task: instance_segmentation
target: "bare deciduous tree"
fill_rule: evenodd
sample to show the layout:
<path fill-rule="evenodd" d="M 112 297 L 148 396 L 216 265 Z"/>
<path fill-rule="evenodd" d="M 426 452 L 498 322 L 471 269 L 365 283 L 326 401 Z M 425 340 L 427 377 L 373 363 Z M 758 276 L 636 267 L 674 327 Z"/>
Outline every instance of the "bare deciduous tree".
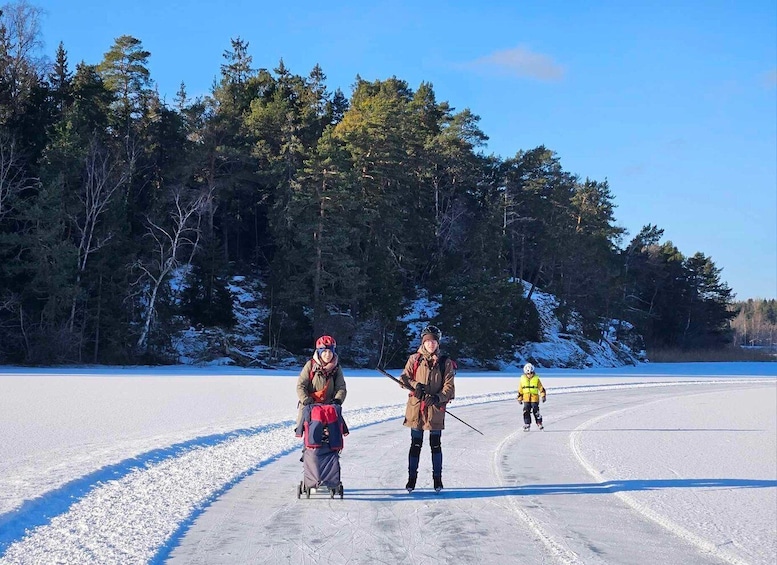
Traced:
<path fill-rule="evenodd" d="M 5 291 L 0 297 L 0 311 L 14 312 L 17 306 L 20 302 L 19 296 L 15 293 L 9 291 Z"/>
<path fill-rule="evenodd" d="M 85 174 L 84 181 L 78 196 L 82 206 L 81 216 L 72 218 L 79 235 L 79 243 L 77 251 L 77 269 L 76 288 L 78 289 L 90 255 L 105 245 L 114 236 L 110 231 L 99 237 L 95 234 L 101 217 L 106 211 L 112 199 L 119 189 L 126 184 L 129 177 L 129 168 L 125 169 L 108 151 L 101 147 L 97 141 L 92 139 L 85 162 Z M 73 329 L 78 293 L 74 293 L 68 328 Z"/>
<path fill-rule="evenodd" d="M 208 207 L 212 197 L 211 191 L 201 194 L 194 198 L 187 199 L 182 188 L 177 188 L 173 190 L 169 222 L 165 224 L 147 218 L 148 226 L 146 236 L 152 238 L 154 243 L 151 259 L 147 261 L 137 261 L 132 267 L 141 273 L 132 286 L 142 286 L 147 298 L 146 308 L 142 330 L 137 342 L 137 347 L 141 352 L 145 351 L 152 320 L 156 311 L 156 303 L 160 287 L 180 264 L 179 257 L 189 248 L 189 261 L 199 243 L 202 231 L 200 223 L 203 211 Z"/>
<path fill-rule="evenodd" d="M 0 8 L 0 73 L 9 90 L 10 106 L 1 109 L 0 122 L 4 124 L 9 117 L 20 112 L 22 107 L 27 101 L 34 83 L 44 68 L 44 58 L 38 54 L 43 46 L 40 22 L 42 11 L 40 7 L 34 6 L 24 0 L 3 4 Z"/>
<path fill-rule="evenodd" d="M 10 211 L 14 197 L 23 190 L 34 186 L 35 179 L 28 178 L 25 174 L 21 157 L 14 138 L 10 136 L 4 131 L 0 131 L 0 220 Z"/>

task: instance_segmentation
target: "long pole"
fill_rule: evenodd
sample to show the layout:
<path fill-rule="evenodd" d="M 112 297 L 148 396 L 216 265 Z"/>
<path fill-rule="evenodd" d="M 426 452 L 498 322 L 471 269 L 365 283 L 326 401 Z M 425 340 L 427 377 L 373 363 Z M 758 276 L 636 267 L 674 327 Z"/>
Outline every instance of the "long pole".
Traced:
<path fill-rule="evenodd" d="M 484 435 L 481 431 L 475 428 L 460 418 L 456 416 L 452 413 L 446 408 L 445 411 L 446 413 L 454 418 L 482 435 Z"/>
<path fill-rule="evenodd" d="M 444 411 L 454 418 L 472 429 L 478 433 L 484 435 L 483 433 L 452 413 L 445 406 Z M 391 379 L 399 384 L 404 388 L 406 388 L 404 384 L 398 379 L 380 367 L 375 368 L 385 376 Z"/>
<path fill-rule="evenodd" d="M 400 380 L 389 373 L 383 369 L 379 367 L 375 368 L 385 376 L 391 379 L 399 384 L 405 389 L 405 385 Z"/>

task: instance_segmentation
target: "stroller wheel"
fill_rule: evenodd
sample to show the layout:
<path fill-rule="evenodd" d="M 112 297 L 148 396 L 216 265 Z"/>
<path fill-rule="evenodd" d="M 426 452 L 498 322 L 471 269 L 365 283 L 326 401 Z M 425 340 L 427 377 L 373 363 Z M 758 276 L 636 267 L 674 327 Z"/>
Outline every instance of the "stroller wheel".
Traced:
<path fill-rule="evenodd" d="M 297 498 L 300 499 L 303 491 L 303 483 L 301 480 L 300 482 L 297 489 Z"/>

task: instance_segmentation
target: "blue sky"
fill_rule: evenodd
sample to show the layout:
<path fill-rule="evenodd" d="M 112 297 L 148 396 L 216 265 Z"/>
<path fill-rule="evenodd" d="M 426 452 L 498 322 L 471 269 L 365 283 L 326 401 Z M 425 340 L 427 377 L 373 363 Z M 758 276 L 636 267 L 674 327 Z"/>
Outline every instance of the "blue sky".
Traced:
<path fill-rule="evenodd" d="M 171 102 L 182 80 L 191 96 L 207 94 L 233 38 L 246 39 L 256 67 L 274 68 L 282 57 L 291 72 L 306 75 L 317 62 L 324 70 L 330 90 L 340 88 L 349 96 L 356 74 L 369 81 L 397 76 L 416 88 L 423 80 L 433 83 L 438 100 L 448 100 L 455 109 L 471 108 L 490 140 L 485 151 L 506 157 L 542 144 L 557 152 L 563 168 L 580 176 L 609 181 L 615 198 L 617 223 L 634 235 L 647 223 L 658 225 L 686 257 L 700 251 L 711 257 L 739 298 L 777 298 L 777 0 L 593 1 L 379 1 L 264 3 L 253 0 L 169 0 L 118 2 L 110 0 L 29 0 L 46 11 L 41 22 L 46 54 L 52 57 L 59 42 L 63 41 L 71 62 L 98 63 L 116 38 L 125 33 L 140 39 L 151 55 L 148 65 L 161 94 Z"/>

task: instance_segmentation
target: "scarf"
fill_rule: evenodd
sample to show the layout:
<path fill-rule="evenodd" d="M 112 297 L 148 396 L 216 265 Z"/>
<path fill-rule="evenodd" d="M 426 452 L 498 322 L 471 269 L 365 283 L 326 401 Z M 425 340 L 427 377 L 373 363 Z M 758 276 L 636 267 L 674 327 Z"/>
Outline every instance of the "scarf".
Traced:
<path fill-rule="evenodd" d="M 422 360 L 425 362 L 430 372 L 435 366 L 438 362 L 439 358 L 438 354 L 439 352 L 439 348 L 433 354 L 429 354 L 423 344 L 419 347 L 418 352 Z M 441 371 L 443 370 L 441 367 Z"/>
<path fill-rule="evenodd" d="M 315 402 L 320 403 L 324 402 L 327 396 L 328 391 L 332 385 L 332 381 L 331 376 L 338 366 L 338 357 L 335 353 L 330 363 L 323 363 L 316 351 L 312 358 L 311 377 L 311 383 L 313 390 L 311 396 Z"/>

